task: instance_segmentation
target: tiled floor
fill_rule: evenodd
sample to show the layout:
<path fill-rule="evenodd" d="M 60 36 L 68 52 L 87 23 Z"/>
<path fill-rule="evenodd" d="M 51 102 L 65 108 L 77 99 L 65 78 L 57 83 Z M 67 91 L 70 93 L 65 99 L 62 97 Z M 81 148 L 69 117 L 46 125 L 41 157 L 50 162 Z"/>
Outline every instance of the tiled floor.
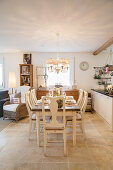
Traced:
<path fill-rule="evenodd" d="M 72 141 L 72 136 L 68 136 L 68 143 L 67 147 L 68 151 L 68 156 L 66 157 L 63 156 L 63 143 L 55 144 L 49 144 L 47 151 L 48 157 L 44 157 L 43 150 L 43 141 L 41 142 L 42 147 L 38 148 L 36 141 L 36 132 L 34 132 L 30 141 L 28 139 L 28 129 L 29 125 L 28 123 L 28 119 L 25 119 L 16 123 L 12 123 L 5 129 L 0 133 L 0 170 L 35 170 L 33 169 L 42 170 L 79 170 L 113 170 L 113 134 L 107 124 L 100 118 L 95 114 L 86 113 L 85 120 L 85 124 L 86 140 L 83 139 L 82 135 L 77 135 L 77 145 L 73 148 Z M 60 135 L 56 136 L 54 135 L 49 138 L 56 138 L 60 139 L 61 137 Z M 43 139 L 43 135 L 42 138 Z"/>

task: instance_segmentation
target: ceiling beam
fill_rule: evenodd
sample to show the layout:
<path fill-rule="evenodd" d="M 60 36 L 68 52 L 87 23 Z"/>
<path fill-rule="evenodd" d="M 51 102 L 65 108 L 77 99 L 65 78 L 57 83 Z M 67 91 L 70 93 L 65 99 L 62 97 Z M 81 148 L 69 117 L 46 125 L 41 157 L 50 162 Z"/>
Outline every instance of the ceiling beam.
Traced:
<path fill-rule="evenodd" d="M 109 46 L 113 44 L 113 37 L 106 42 L 99 48 L 95 51 L 94 50 L 93 55 L 97 55 L 98 54 L 102 51 L 109 47 Z"/>

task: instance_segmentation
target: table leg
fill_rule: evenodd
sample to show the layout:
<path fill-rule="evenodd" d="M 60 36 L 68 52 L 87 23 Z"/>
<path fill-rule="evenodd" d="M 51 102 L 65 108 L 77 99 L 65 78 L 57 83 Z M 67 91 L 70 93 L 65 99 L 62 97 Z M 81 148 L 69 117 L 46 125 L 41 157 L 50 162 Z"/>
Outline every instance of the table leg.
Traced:
<path fill-rule="evenodd" d="M 36 121 L 37 123 L 37 143 L 39 147 L 40 145 L 40 118 L 39 113 L 38 113 Z"/>
<path fill-rule="evenodd" d="M 76 112 L 74 112 L 73 115 L 73 145 L 76 145 Z"/>

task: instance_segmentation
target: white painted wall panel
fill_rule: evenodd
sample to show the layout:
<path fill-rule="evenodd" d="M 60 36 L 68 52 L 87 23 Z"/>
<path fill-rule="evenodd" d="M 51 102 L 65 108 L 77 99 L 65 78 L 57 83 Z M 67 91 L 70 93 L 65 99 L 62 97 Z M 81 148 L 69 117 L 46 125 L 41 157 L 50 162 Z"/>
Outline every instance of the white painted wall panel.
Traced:
<path fill-rule="evenodd" d="M 78 87 L 88 91 L 90 91 L 91 88 L 98 88 L 98 86 L 96 80 L 93 79 L 94 73 L 95 73 L 93 67 L 96 66 L 101 66 L 105 65 L 107 57 L 107 55 L 106 53 L 102 53 L 99 55 L 95 56 L 90 53 L 60 53 L 60 57 L 62 57 L 69 58 L 71 63 L 70 67 L 71 69 L 71 84 L 73 84 L 74 78 L 74 67 L 73 69 L 74 63 L 74 55 L 75 57 L 75 77 Z M 9 71 L 15 71 L 17 76 L 17 85 L 19 85 L 19 64 L 22 64 L 23 62 L 23 53 L 1 53 L 0 56 L 2 56 L 4 57 L 5 71 L 5 88 L 8 88 L 8 79 Z M 36 76 L 35 71 L 36 66 L 45 66 L 46 64 L 46 60 L 52 57 L 56 57 L 57 55 L 57 53 L 53 53 L 35 52 L 32 53 L 32 63 L 34 66 L 34 87 L 36 87 Z M 89 64 L 89 69 L 86 71 L 84 71 L 80 70 L 79 66 L 81 61 L 87 61 Z"/>

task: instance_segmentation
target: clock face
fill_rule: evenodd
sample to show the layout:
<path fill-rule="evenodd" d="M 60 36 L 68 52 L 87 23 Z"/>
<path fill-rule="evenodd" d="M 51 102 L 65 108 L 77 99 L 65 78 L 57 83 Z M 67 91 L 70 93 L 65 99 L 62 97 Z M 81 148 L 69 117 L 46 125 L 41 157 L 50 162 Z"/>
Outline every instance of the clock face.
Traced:
<path fill-rule="evenodd" d="M 89 66 L 88 62 L 84 61 L 80 63 L 80 69 L 84 71 L 88 70 Z"/>

